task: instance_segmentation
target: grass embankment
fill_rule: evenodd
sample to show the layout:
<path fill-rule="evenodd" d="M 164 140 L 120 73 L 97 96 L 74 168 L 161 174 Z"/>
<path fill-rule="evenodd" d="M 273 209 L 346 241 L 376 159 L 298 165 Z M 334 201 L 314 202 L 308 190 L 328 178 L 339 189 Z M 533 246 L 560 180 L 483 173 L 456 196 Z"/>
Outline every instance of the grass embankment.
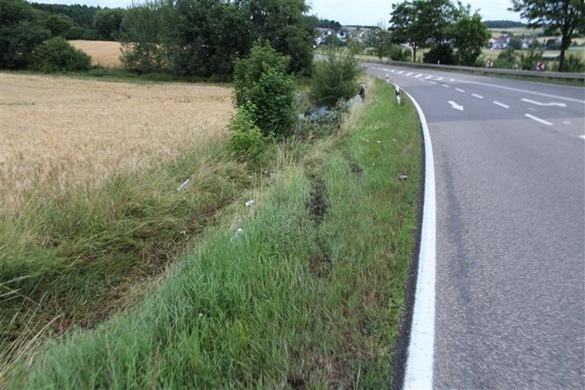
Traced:
<path fill-rule="evenodd" d="M 22 359 L 11 373 L 6 388 L 168 387 L 172 388 L 245 387 L 353 387 L 384 388 L 388 383 L 394 343 L 401 319 L 407 274 L 415 239 L 417 199 L 420 179 L 420 136 L 415 111 L 409 103 L 397 108 L 393 103 L 393 90 L 378 81 L 366 104 L 355 106 L 340 133 L 310 144 L 293 142 L 278 148 L 276 168 L 269 185 L 255 192 L 256 206 L 247 209 L 241 201 L 224 210 L 220 226 L 207 230 L 206 239 L 166 274 L 157 289 L 139 305 L 89 331 L 71 332 L 61 341 L 52 341 L 37 353 Z M 130 203 L 141 209 L 146 207 L 142 201 Z"/>

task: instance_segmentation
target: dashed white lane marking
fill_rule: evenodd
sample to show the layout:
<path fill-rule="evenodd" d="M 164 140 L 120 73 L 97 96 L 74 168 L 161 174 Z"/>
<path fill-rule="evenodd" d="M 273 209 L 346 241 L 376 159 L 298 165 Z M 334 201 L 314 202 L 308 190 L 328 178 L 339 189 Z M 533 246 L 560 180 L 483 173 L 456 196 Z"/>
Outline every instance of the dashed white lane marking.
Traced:
<path fill-rule="evenodd" d="M 472 96 L 478 99 L 484 99 L 484 97 L 480 95 L 476 94 L 472 94 Z"/>
<path fill-rule="evenodd" d="M 403 389 L 433 389 L 433 382 L 434 341 L 435 331 L 435 296 L 436 262 L 436 211 L 434 159 L 431 139 L 424 113 L 417 102 L 410 94 L 406 93 L 417 110 L 421 123 L 423 134 L 425 153 L 424 198 L 419 258 L 413 314 L 407 357 Z"/>
<path fill-rule="evenodd" d="M 465 90 L 458 88 L 455 89 L 455 90 L 462 93 L 465 93 Z"/>
<path fill-rule="evenodd" d="M 585 140 L 585 135 L 581 135 L 581 136 L 578 137 L 581 138 Z"/>
<path fill-rule="evenodd" d="M 415 78 L 419 78 L 423 76 L 423 74 L 419 74 L 415 75 Z"/>
<path fill-rule="evenodd" d="M 406 74 L 406 76 L 410 76 L 414 73 L 412 72 L 410 72 Z"/>
<path fill-rule="evenodd" d="M 439 81 L 443 81 L 445 79 L 443 77 L 439 77 L 435 80 Z"/>
<path fill-rule="evenodd" d="M 442 84 L 442 86 L 446 88 L 450 88 L 450 86 L 446 84 Z"/>
<path fill-rule="evenodd" d="M 530 114 L 525 114 L 525 116 L 540 123 L 550 126 L 552 125 L 552 123 L 537 117 Z"/>
<path fill-rule="evenodd" d="M 437 82 L 431 81 L 428 82 L 434 85 L 437 85 Z"/>
<path fill-rule="evenodd" d="M 404 75 L 404 71 L 399 71 L 398 74 L 402 75 L 403 73 Z"/>
<path fill-rule="evenodd" d="M 523 98 L 522 101 L 525 102 L 536 105 L 541 106 L 550 107 L 555 106 L 565 108 L 566 106 L 566 104 L 565 103 L 553 102 L 545 103 L 532 100 Z"/>
<path fill-rule="evenodd" d="M 493 101 L 493 104 L 497 105 L 504 108 L 509 109 L 510 107 L 508 105 L 501 103 L 497 101 Z"/>
<path fill-rule="evenodd" d="M 426 75 L 425 79 L 428 80 L 434 77 L 431 75 L 427 76 Z"/>

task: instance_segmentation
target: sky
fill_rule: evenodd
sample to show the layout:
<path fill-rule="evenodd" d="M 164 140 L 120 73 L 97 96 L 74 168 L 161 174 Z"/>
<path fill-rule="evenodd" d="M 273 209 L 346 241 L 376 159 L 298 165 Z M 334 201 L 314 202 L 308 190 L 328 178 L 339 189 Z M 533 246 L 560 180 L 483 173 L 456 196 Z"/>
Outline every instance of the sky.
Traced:
<path fill-rule="evenodd" d="M 311 13 L 315 14 L 322 19 L 336 20 L 343 25 L 362 25 L 375 26 L 380 24 L 387 25 L 390 18 L 392 3 L 398 3 L 402 0 L 305 0 L 311 8 Z M 478 10 L 484 21 L 491 20 L 505 20 L 520 21 L 520 14 L 506 10 L 511 6 L 511 0 L 461 0 L 463 5 L 471 4 L 472 12 Z M 123 8 L 133 3 L 133 0 L 28 0 L 31 2 L 55 4 L 82 4 L 112 8 L 119 7 Z M 134 0 L 135 3 L 140 3 L 140 0 Z"/>

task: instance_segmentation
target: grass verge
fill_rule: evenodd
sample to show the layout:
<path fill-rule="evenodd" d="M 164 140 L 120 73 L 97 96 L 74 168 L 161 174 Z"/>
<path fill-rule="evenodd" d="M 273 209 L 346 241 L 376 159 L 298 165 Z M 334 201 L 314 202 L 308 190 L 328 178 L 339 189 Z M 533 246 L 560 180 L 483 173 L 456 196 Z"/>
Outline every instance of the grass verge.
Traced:
<path fill-rule="evenodd" d="M 61 340 L 49 341 L 43 348 L 22 358 L 11 371 L 5 388 L 182 387 L 195 388 L 221 387 L 259 387 L 318 388 L 331 387 L 384 388 L 390 380 L 393 345 L 400 326 L 407 274 L 415 239 L 418 194 L 420 178 L 420 134 L 414 108 L 408 103 L 398 107 L 393 104 L 393 91 L 378 81 L 366 103 L 354 106 L 340 133 L 308 145 L 291 142 L 277 150 L 277 172 L 267 187 L 255 193 L 256 205 L 249 209 L 238 203 L 225 210 L 220 227 L 207 229 L 205 239 L 177 265 L 169 270 L 157 289 L 140 304 L 91 330 L 70 332 Z"/>

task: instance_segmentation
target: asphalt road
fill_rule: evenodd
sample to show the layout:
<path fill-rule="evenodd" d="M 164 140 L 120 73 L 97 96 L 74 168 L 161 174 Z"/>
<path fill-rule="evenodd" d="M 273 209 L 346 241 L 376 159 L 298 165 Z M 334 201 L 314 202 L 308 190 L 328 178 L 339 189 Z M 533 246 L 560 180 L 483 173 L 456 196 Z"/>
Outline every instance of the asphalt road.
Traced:
<path fill-rule="evenodd" d="M 436 71 L 401 68 L 373 64 L 368 66 L 368 72 L 400 86 L 417 100 L 426 117 L 434 155 L 436 195 L 436 260 L 434 342 L 434 363 L 432 369 L 432 387 L 467 389 L 585 389 L 585 88 L 562 86 Z"/>

